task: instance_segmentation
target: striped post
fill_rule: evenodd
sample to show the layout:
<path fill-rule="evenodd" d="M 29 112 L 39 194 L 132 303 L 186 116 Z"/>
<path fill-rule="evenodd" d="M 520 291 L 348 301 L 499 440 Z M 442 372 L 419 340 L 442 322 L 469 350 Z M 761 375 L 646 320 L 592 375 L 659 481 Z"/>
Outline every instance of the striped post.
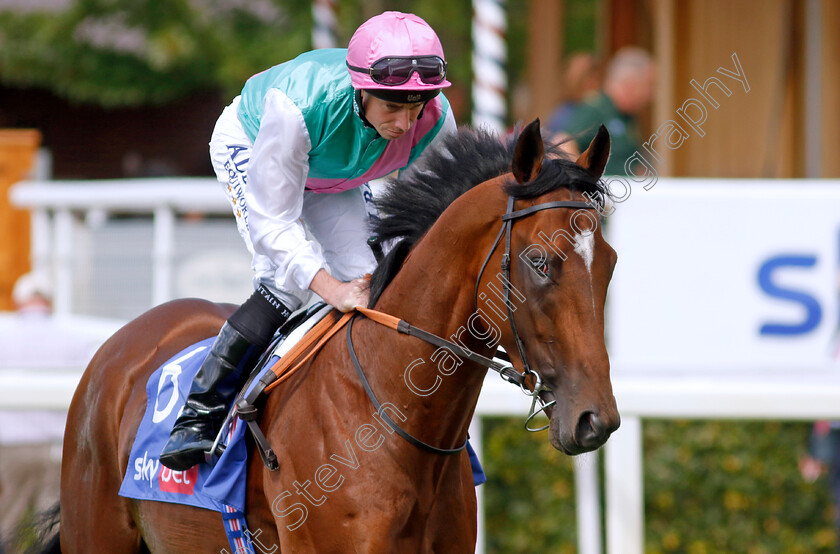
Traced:
<path fill-rule="evenodd" d="M 313 0 L 312 5 L 313 22 L 312 35 L 312 41 L 313 49 L 330 48 L 337 47 L 336 22 L 336 0 Z"/>
<path fill-rule="evenodd" d="M 507 52 L 505 39 L 506 25 L 506 14 L 504 0 L 473 0 L 473 55 L 472 59 L 473 77 L 473 86 L 472 93 L 473 105 L 472 122 L 474 126 L 485 126 L 499 133 L 505 132 L 507 77 L 505 67 Z"/>

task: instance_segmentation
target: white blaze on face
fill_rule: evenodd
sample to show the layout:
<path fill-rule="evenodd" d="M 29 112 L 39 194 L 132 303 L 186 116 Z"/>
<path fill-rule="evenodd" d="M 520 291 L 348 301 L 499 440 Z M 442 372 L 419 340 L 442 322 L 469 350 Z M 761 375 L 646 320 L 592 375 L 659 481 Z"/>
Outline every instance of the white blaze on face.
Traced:
<path fill-rule="evenodd" d="M 575 234 L 575 245 L 574 249 L 582 258 L 591 277 L 591 267 L 594 255 L 594 233 L 591 232 L 585 235 L 581 234 Z"/>
<path fill-rule="evenodd" d="M 590 294 L 592 299 L 593 314 L 595 314 L 597 319 L 593 289 L 592 284 L 592 279 L 591 268 L 594 255 L 594 241 L 595 233 L 591 232 L 585 235 L 579 233 L 575 235 L 575 245 L 574 250 L 583 260 L 589 275 Z"/>

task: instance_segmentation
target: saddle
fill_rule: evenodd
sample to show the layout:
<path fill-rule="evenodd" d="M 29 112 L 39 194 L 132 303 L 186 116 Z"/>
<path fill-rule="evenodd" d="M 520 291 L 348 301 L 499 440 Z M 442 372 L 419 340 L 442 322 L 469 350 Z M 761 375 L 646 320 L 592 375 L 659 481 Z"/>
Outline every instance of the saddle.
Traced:
<path fill-rule="evenodd" d="M 236 397 L 211 450 L 210 457 L 221 456 L 225 448 L 223 440 L 229 433 L 231 424 L 236 416 L 246 423 L 257 445 L 264 464 L 272 471 L 278 468 L 277 458 L 257 423 L 260 402 L 269 389 L 292 375 L 294 371 L 283 371 L 283 365 L 287 367 L 307 353 L 314 354 L 323 342 L 313 346 L 314 342 L 322 337 L 322 332 L 307 333 L 324 320 L 329 326 L 336 318 L 324 318 L 334 310 L 324 302 L 318 302 L 307 309 L 294 315 L 278 329 L 272 341 L 257 363 L 254 370 Z M 300 360 L 295 369 L 301 365 L 304 360 Z"/>

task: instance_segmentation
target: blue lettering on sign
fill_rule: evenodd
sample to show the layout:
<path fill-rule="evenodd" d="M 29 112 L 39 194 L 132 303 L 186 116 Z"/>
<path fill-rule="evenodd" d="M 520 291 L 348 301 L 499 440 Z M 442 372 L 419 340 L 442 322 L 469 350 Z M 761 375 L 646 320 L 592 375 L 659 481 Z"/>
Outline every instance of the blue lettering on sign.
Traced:
<path fill-rule="evenodd" d="M 805 334 L 813 330 L 820 324 L 822 317 L 822 309 L 817 299 L 806 292 L 785 288 L 777 284 L 774 280 L 774 274 L 786 268 L 809 268 L 816 265 L 817 257 L 812 255 L 781 255 L 769 259 L 761 265 L 758 274 L 758 279 L 761 290 L 771 297 L 796 303 L 802 306 L 805 310 L 804 317 L 801 321 L 788 323 L 776 322 L 771 322 L 763 324 L 760 329 L 760 335 L 782 335 L 789 336 Z"/>

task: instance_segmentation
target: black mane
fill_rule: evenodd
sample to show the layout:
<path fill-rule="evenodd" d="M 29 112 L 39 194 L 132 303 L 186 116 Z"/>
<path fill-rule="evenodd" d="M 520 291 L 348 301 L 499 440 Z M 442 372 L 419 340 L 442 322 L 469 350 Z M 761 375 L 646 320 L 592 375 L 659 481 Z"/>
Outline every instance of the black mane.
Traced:
<path fill-rule="evenodd" d="M 488 180 L 511 171 L 511 163 L 518 132 L 504 143 L 494 134 L 486 130 L 461 127 L 457 133 L 441 140 L 416 163 L 398 177 L 389 182 L 387 192 L 376 202 L 381 218 L 372 225 L 372 231 L 382 244 L 390 245 L 391 249 L 375 270 L 371 279 L 370 306 L 374 304 L 401 266 L 409 251 L 430 228 L 452 202 L 473 187 Z M 544 159 L 540 174 L 531 182 L 521 186 L 513 182 L 505 187 L 505 192 L 516 198 L 534 198 L 561 187 L 576 191 L 608 195 L 606 188 L 593 174 L 567 159 L 559 150 L 559 144 L 546 144 L 546 152 L 554 155 Z"/>

